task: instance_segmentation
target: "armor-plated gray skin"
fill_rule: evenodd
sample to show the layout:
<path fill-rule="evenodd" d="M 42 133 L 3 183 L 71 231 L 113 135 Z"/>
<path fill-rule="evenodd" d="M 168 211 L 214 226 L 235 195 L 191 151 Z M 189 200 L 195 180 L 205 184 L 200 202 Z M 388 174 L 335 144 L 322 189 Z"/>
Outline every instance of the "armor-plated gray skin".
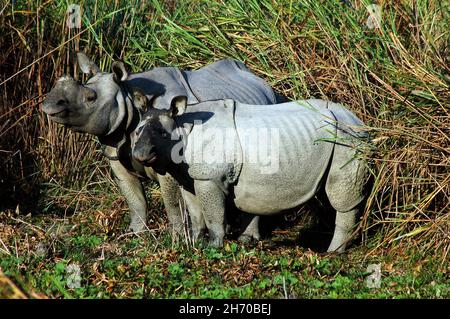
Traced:
<path fill-rule="evenodd" d="M 147 205 L 143 189 L 139 177 L 149 177 L 159 182 L 163 199 L 174 236 L 182 233 L 183 225 L 179 207 L 180 191 L 178 184 L 169 174 L 162 176 L 155 173 L 151 168 L 147 168 L 131 158 L 130 136 L 140 120 L 139 110 L 134 106 L 129 88 L 134 87 L 143 92 L 156 108 L 166 108 L 174 96 L 185 95 L 189 98 L 188 103 L 196 103 L 211 99 L 232 98 L 249 103 L 262 104 L 269 104 L 277 102 L 273 91 L 263 80 L 252 73 L 240 62 L 229 59 L 216 62 L 196 71 L 181 71 L 173 67 L 156 68 L 142 73 L 128 74 L 122 62 L 113 62 L 112 73 L 102 73 L 97 65 L 82 53 L 78 53 L 77 57 L 80 68 L 84 73 L 94 75 L 83 85 L 66 75 L 60 78 L 43 103 L 43 110 L 52 121 L 62 124 L 74 131 L 96 135 L 104 147 L 104 153 L 108 158 L 118 186 L 128 202 L 131 218 L 130 229 L 135 232 L 144 230 L 147 214 Z M 252 237 L 259 238 L 258 229 L 253 227 L 255 223 L 251 223 L 243 235 L 251 234 Z"/>
<path fill-rule="evenodd" d="M 312 198 L 323 184 L 330 203 L 336 210 L 335 233 L 327 251 L 343 252 L 349 239 L 356 220 L 358 209 L 365 196 L 365 186 L 368 176 L 366 164 L 357 154 L 359 145 L 367 136 L 362 121 L 340 104 L 319 100 L 305 100 L 275 105 L 259 106 L 241 104 L 230 100 L 211 101 L 192 105 L 186 110 L 186 97 L 176 97 L 172 103 L 170 110 L 148 110 L 136 131 L 136 140 L 132 142 L 133 156 L 142 163 L 155 168 L 160 174 L 169 173 L 197 199 L 210 236 L 210 244 L 219 247 L 223 245 L 224 229 L 225 200 L 232 193 L 235 205 L 244 212 L 260 215 L 271 215 L 296 207 Z M 269 129 L 273 133 L 275 143 L 271 144 L 270 149 L 276 156 L 276 168 L 267 172 L 267 165 L 258 159 L 259 149 L 254 147 L 255 143 L 247 142 L 250 128 L 257 134 Z M 270 136 L 257 136 L 267 146 L 271 141 Z M 196 216 L 191 220 L 198 220 L 202 217 Z M 224 140 L 222 132 L 228 132 Z M 183 146 L 183 153 L 178 151 Z"/>

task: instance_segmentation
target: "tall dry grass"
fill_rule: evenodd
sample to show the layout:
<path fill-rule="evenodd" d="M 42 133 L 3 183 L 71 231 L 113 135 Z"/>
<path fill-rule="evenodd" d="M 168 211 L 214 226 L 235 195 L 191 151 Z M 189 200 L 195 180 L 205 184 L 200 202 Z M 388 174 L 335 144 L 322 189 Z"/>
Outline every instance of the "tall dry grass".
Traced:
<path fill-rule="evenodd" d="M 380 1 L 382 12 L 381 29 L 371 29 L 366 26 L 368 1 L 228 1 L 78 1 L 84 9 L 82 29 L 68 30 L 65 26 L 66 1 L 3 1 L 0 6 L 0 69 L 1 112 L 0 116 L 1 200 L 4 207 L 13 207 L 18 203 L 36 204 L 36 198 L 45 202 L 44 194 L 39 195 L 42 183 L 50 182 L 77 188 L 105 177 L 106 168 L 94 139 L 70 132 L 49 122 L 40 111 L 40 104 L 58 76 L 66 72 L 78 75 L 71 62 L 74 50 L 83 49 L 107 71 L 114 58 L 121 58 L 135 71 L 166 65 L 174 65 L 183 68 L 197 68 L 218 59 L 230 56 L 244 61 L 255 72 L 266 79 L 276 90 L 292 99 L 314 97 L 343 102 L 371 127 L 374 151 L 370 159 L 374 182 L 361 224 L 365 239 L 370 234 L 377 249 L 414 247 L 425 253 L 438 253 L 445 261 L 449 252 L 449 165 L 450 141 L 449 132 L 449 6 L 445 2 L 432 0 Z"/>

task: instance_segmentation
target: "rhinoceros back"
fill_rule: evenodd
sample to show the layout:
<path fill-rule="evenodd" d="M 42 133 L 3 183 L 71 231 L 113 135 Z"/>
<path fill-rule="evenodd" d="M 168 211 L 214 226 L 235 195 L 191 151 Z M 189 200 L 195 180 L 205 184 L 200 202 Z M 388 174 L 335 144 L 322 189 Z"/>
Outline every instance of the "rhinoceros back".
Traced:
<path fill-rule="evenodd" d="M 127 82 L 128 86 L 140 88 L 152 102 L 153 107 L 161 109 L 168 109 L 170 106 L 173 99 L 178 96 L 187 96 L 189 104 L 198 102 L 196 98 L 189 88 L 185 81 L 183 74 L 179 69 L 172 67 L 157 67 L 153 69 L 145 72 L 130 75 Z"/>
<path fill-rule="evenodd" d="M 258 77 L 254 74 L 241 62 L 231 59 L 225 59 L 213 63 L 209 65 L 194 71 L 182 71 L 174 67 L 158 67 L 142 73 L 133 74 L 129 76 L 128 83 L 129 87 L 138 87 L 143 90 L 155 108 L 165 109 L 169 108 L 172 100 L 178 96 L 187 96 L 189 105 L 207 101 L 226 99 L 231 99 L 244 103 L 261 105 L 266 104 L 273 104 L 277 101 L 273 91 L 264 80 Z"/>
<path fill-rule="evenodd" d="M 278 211 L 295 207 L 309 200 L 316 192 L 329 165 L 334 145 L 334 140 L 336 133 L 335 118 L 322 101 L 314 100 L 305 100 L 281 104 L 262 106 L 245 105 L 236 103 L 235 123 L 242 149 L 243 161 L 241 172 L 235 188 L 235 204 L 241 209 L 248 212 L 259 214 L 271 214 Z"/>
<path fill-rule="evenodd" d="M 332 112 L 336 119 L 339 128 L 341 132 L 344 132 L 349 135 L 356 138 L 367 138 L 368 136 L 365 125 L 357 116 L 347 109 L 340 104 L 331 102 L 327 102 L 327 108 Z"/>
<path fill-rule="evenodd" d="M 187 80 L 193 92 L 200 102 L 203 101 L 223 99 L 232 99 L 238 102 L 243 103 L 259 105 L 272 104 L 276 103 L 276 98 L 273 91 L 264 80 L 258 77 L 254 74 L 241 62 L 231 59 L 224 59 L 211 64 L 196 71 L 188 71 L 184 72 Z"/>

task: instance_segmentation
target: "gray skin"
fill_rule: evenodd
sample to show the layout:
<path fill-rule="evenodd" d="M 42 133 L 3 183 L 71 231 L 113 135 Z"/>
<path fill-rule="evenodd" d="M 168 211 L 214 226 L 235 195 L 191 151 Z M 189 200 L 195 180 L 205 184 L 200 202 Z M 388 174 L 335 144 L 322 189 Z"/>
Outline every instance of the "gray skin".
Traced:
<path fill-rule="evenodd" d="M 359 209 L 365 197 L 365 185 L 368 178 L 368 172 L 365 161 L 357 156 L 359 144 L 368 137 L 362 122 L 352 113 L 339 104 L 320 100 L 306 100 L 274 105 L 261 106 L 247 105 L 228 100 L 200 103 L 186 110 L 186 97 L 179 97 L 174 99 L 169 110 L 150 109 L 145 113 L 132 142 L 133 157 L 145 165 L 153 167 L 159 174 L 168 173 L 178 181 L 200 207 L 201 214 L 191 218 L 199 223 L 205 223 L 209 231 L 210 245 L 217 247 L 222 247 L 225 231 L 225 213 L 226 199 L 232 194 L 233 203 L 244 212 L 259 215 L 273 215 L 296 207 L 311 199 L 323 185 L 328 198 L 336 213 L 334 236 L 328 248 L 329 252 L 343 252 L 351 237 Z M 267 166 L 260 161 L 247 160 L 258 151 L 244 140 L 248 128 L 271 128 L 278 132 L 278 142 L 273 150 L 278 150 L 277 169 L 267 172 L 263 168 Z M 232 138 L 237 143 L 222 146 L 222 155 L 226 155 L 226 161 L 214 161 L 211 148 L 223 143 L 223 135 L 209 135 L 199 142 L 207 130 L 212 128 L 230 129 L 235 133 L 226 136 L 229 143 Z M 176 150 L 183 146 L 182 160 L 178 157 L 181 153 Z M 234 115 L 227 120 L 227 113 Z"/>
<path fill-rule="evenodd" d="M 131 221 L 129 229 L 134 232 L 144 231 L 147 218 L 147 204 L 143 188 L 139 178 L 150 178 L 159 182 L 164 203 L 174 239 L 184 232 L 180 206 L 181 193 L 178 183 L 169 174 L 159 175 L 149 168 L 131 158 L 130 138 L 141 117 L 140 111 L 133 103 L 132 93 L 129 89 L 130 85 L 146 93 L 145 99 L 151 99 L 154 106 L 161 107 L 174 94 L 188 91 L 191 102 L 197 102 L 202 98 L 221 97 L 229 95 L 233 96 L 229 88 L 218 86 L 217 78 L 230 82 L 236 72 L 240 72 L 249 78 L 250 85 L 241 89 L 240 98 L 261 103 L 271 103 L 275 101 L 274 93 L 263 80 L 257 77 L 242 65 L 231 60 L 223 60 L 215 64 L 219 69 L 214 69 L 214 64 L 196 71 L 181 71 L 175 68 L 157 68 L 143 73 L 129 74 L 122 62 L 113 62 L 112 73 L 102 72 L 97 65 L 82 53 L 78 53 L 77 57 L 80 68 L 84 73 L 94 75 L 83 85 L 67 75 L 62 76 L 43 102 L 43 110 L 53 122 L 59 123 L 77 132 L 86 133 L 97 136 L 104 148 L 104 154 L 108 158 L 116 181 L 129 206 Z M 259 239 L 257 221 L 250 222 L 240 238 L 246 241 L 247 237 Z M 239 66 L 239 70 L 231 69 L 235 64 Z"/>

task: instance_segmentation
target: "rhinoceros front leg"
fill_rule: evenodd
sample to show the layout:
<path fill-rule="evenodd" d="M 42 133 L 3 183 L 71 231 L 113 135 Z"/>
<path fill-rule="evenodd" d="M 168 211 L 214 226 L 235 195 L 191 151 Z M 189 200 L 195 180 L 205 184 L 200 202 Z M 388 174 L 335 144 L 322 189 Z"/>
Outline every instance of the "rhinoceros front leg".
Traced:
<path fill-rule="evenodd" d="M 206 231 L 206 226 L 204 218 L 200 201 L 195 195 L 190 192 L 183 189 L 182 191 L 183 197 L 186 202 L 187 209 L 188 209 L 191 222 L 192 237 L 194 244 L 202 239 L 205 229 Z"/>
<path fill-rule="evenodd" d="M 225 233 L 225 195 L 221 188 L 213 181 L 195 180 L 194 183 L 195 193 L 200 203 L 205 222 L 209 232 L 209 242 L 212 247 L 222 247 Z"/>
<path fill-rule="evenodd" d="M 131 221 L 128 229 L 135 232 L 140 232 L 144 230 L 147 217 L 147 203 L 142 185 L 138 178 L 130 173 L 118 160 L 110 160 L 110 165 L 112 169 L 116 183 L 127 201 L 130 211 L 130 217 Z"/>
<path fill-rule="evenodd" d="M 158 175 L 158 180 L 160 184 L 160 188 L 162 197 L 167 214 L 169 222 L 172 232 L 172 237 L 173 241 L 177 242 L 183 233 L 183 222 L 182 213 L 180 209 L 180 200 L 182 199 L 181 194 L 180 187 L 177 181 L 169 174 L 163 175 Z"/>
<path fill-rule="evenodd" d="M 354 209 L 346 212 L 342 212 L 336 211 L 335 229 L 334 234 L 330 245 L 327 251 L 330 252 L 336 252 L 340 253 L 344 252 L 349 240 L 350 240 L 352 232 L 354 228 L 356 220 L 356 216 L 358 212 L 358 209 Z"/>

